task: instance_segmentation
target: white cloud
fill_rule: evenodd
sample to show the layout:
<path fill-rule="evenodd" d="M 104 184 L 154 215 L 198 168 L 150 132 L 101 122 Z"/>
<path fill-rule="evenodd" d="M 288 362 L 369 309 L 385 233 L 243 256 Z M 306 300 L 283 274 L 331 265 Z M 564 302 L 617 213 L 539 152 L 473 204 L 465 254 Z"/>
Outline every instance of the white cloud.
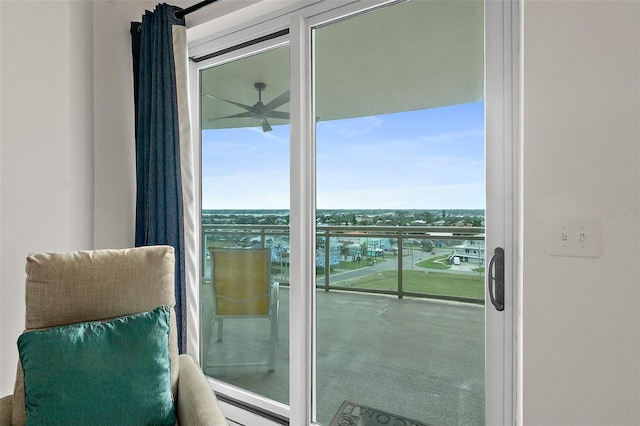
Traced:
<path fill-rule="evenodd" d="M 203 176 L 202 185 L 202 203 L 203 209 L 252 209 L 289 208 L 289 171 L 285 169 L 271 169 L 269 170 L 257 170 L 250 172 L 243 172 L 221 176 Z"/>
<path fill-rule="evenodd" d="M 360 117 L 347 120 L 337 120 L 322 122 L 318 122 L 318 132 L 322 132 L 324 128 L 333 132 L 340 138 L 352 138 L 361 136 L 370 133 L 383 125 L 383 119 L 379 116 L 367 116 L 365 117 Z"/>
<path fill-rule="evenodd" d="M 420 138 L 420 141 L 430 143 L 450 143 L 458 141 L 466 141 L 472 139 L 478 139 L 483 142 L 484 138 L 484 130 L 480 128 L 481 129 L 475 129 L 456 131 L 449 132 L 432 135 L 425 136 Z"/>
<path fill-rule="evenodd" d="M 325 194 L 318 194 L 318 208 L 365 209 L 426 209 L 449 208 L 483 208 L 485 204 L 484 187 L 483 183 L 466 183 L 447 185 L 424 185 L 419 182 L 412 182 L 408 180 L 404 186 L 391 188 L 380 187 L 374 184 L 369 189 L 350 189 L 347 184 L 341 189 L 334 190 Z"/>

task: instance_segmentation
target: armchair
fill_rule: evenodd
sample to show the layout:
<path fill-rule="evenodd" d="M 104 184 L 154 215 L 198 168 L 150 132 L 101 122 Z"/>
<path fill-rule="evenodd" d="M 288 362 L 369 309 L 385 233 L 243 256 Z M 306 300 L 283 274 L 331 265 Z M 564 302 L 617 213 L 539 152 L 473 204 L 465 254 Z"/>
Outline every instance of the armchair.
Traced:
<path fill-rule="evenodd" d="M 29 255 L 26 267 L 26 331 L 19 340 L 20 357 L 13 395 L 0 398 L 0 425 L 23 425 L 27 416 L 34 419 L 37 414 L 48 423 L 54 423 L 43 407 L 53 407 L 57 414 L 74 413 L 63 424 L 90 424 L 92 403 L 102 423 L 115 423 L 108 407 L 137 407 L 139 402 L 121 395 L 139 395 L 141 400 L 152 399 L 145 407 L 157 412 L 158 401 L 164 402 L 168 419 L 175 419 L 181 425 L 228 425 L 199 367 L 189 355 L 178 355 L 174 303 L 174 249 L 168 245 L 117 250 L 101 250 Z M 75 355 L 64 362 L 65 351 L 50 349 L 51 336 L 59 332 L 64 343 Z M 91 386 L 97 387 L 98 401 L 81 393 L 76 400 L 72 400 L 73 393 Z M 128 412 L 118 414 L 129 418 L 121 423 L 134 423 L 133 408 Z M 158 386 L 140 386 L 150 380 L 157 380 Z M 110 389 L 116 389 L 115 396 L 107 395 L 104 400 L 100 399 Z M 138 359 L 147 354 L 151 345 L 151 357 Z M 166 398 L 155 398 L 164 391 Z M 105 374 L 97 380 L 96 372 Z M 145 373 L 137 374 L 141 365 Z M 37 347 L 43 341 L 50 345 Z M 150 370 L 160 378 L 151 377 Z M 87 377 L 86 382 L 76 377 Z M 114 401 L 113 405 L 103 401 Z"/>

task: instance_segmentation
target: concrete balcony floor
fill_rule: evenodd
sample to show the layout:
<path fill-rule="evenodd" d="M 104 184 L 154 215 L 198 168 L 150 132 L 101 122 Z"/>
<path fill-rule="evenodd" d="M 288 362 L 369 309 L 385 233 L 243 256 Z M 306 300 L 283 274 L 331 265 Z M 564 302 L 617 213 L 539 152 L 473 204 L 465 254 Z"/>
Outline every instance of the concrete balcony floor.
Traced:
<path fill-rule="evenodd" d="M 329 425 L 344 399 L 432 425 L 484 425 L 484 306 L 452 302 L 407 298 L 400 300 L 392 296 L 334 291 L 317 291 L 317 418 L 322 424 Z M 280 315 L 276 370 L 270 373 L 265 366 L 204 368 L 210 376 L 287 404 L 289 399 L 289 338 L 289 291 L 285 286 L 280 293 Z M 218 342 L 214 333 L 209 345 L 208 361 L 213 362 L 266 360 L 269 334 L 268 320 L 260 319 L 225 320 L 223 341 Z M 205 312 L 212 300 L 203 296 Z M 211 329 L 205 325 L 202 336 L 211 335 Z M 204 287 L 203 295 L 210 293 L 210 288 Z"/>

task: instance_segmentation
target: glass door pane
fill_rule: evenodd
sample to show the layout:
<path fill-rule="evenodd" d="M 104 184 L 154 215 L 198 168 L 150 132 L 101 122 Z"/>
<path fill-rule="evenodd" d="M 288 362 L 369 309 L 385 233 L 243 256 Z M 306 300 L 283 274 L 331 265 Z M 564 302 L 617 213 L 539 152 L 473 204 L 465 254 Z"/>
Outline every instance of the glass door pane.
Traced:
<path fill-rule="evenodd" d="M 483 3 L 479 1 L 407 1 L 314 28 L 317 184 L 316 413 L 321 424 L 393 424 L 482 425 L 485 417 L 484 372 L 484 146 Z"/>
<path fill-rule="evenodd" d="M 202 319 L 202 367 L 208 376 L 285 404 L 289 402 L 289 301 L 288 292 L 289 276 L 289 48 L 284 46 L 202 70 L 200 74 L 202 139 Z"/>

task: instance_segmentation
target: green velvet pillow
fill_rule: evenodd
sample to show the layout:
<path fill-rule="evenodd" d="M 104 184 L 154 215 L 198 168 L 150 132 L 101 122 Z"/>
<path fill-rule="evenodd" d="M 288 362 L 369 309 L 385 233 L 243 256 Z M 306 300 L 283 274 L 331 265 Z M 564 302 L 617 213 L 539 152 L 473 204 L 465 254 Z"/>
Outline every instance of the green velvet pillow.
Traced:
<path fill-rule="evenodd" d="M 24 374 L 26 414 L 26 425 L 46 424 L 51 425 L 174 425 L 175 415 L 170 376 L 170 362 L 168 350 L 170 307 L 160 306 L 154 310 L 102 322 L 90 322 L 67 325 L 50 329 L 26 332 L 18 338 L 18 348 Z"/>

